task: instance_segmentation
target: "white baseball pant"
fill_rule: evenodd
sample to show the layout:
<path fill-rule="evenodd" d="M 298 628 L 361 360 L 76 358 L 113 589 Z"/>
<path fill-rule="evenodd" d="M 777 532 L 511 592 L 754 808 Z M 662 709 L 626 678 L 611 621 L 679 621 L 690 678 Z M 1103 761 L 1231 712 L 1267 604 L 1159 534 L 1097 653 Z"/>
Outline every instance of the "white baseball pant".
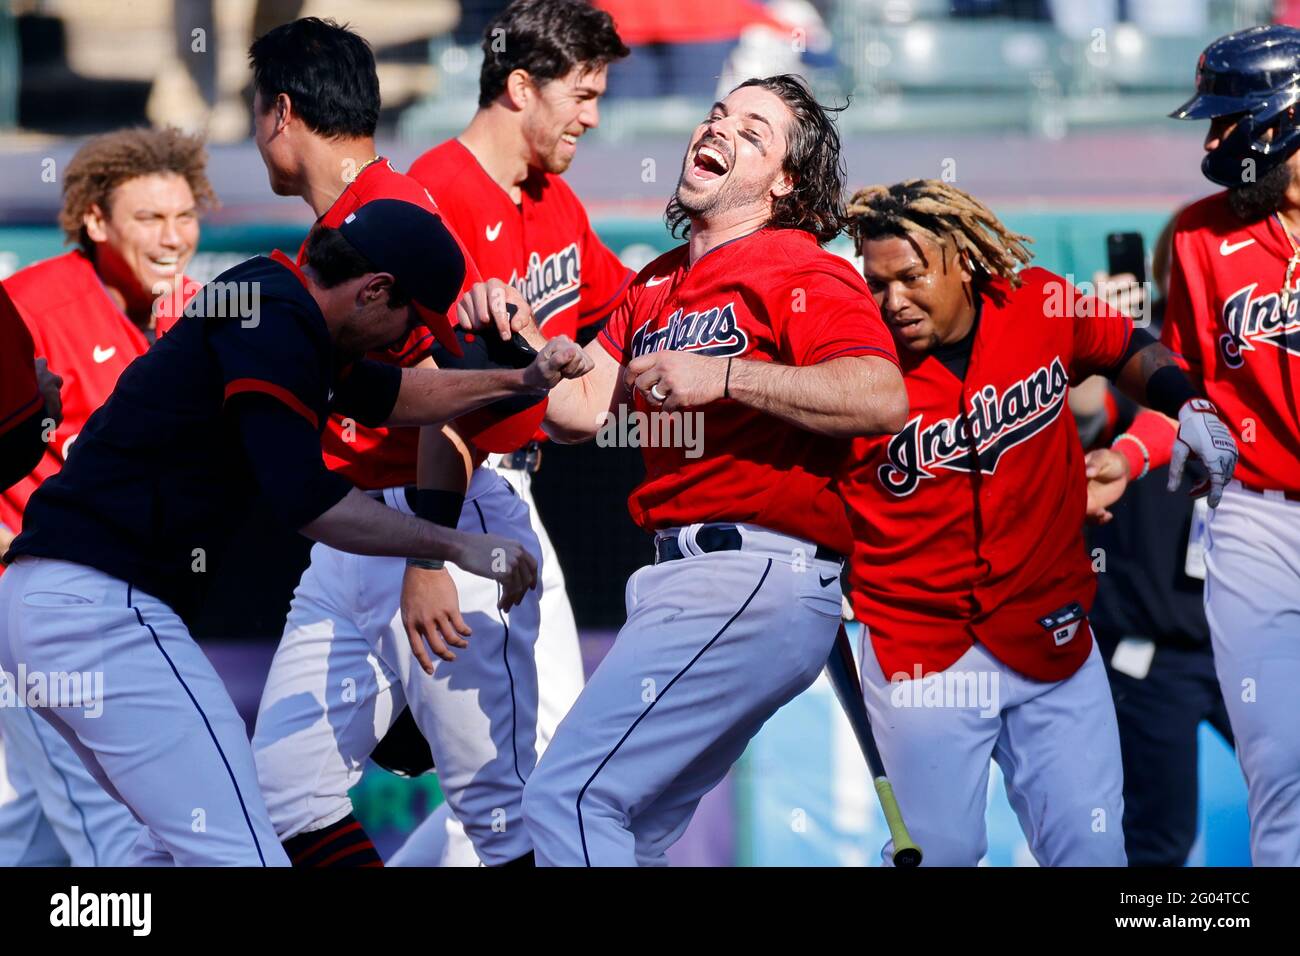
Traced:
<path fill-rule="evenodd" d="M 525 789 L 524 813 L 539 865 L 613 866 L 664 865 L 666 852 L 686 828 L 702 796 L 718 784 L 771 714 L 813 683 L 826 662 L 840 623 L 839 563 L 816 558 L 813 544 L 750 525 L 740 525 L 743 550 L 702 553 L 694 544 L 700 525 L 670 530 L 685 557 L 640 568 L 626 584 L 627 622 L 567 715 Z"/>
<path fill-rule="evenodd" d="M 0 867 L 63 867 L 71 865 L 71 860 L 44 814 L 34 787 L 22 768 L 8 757 L 3 739 L 0 735 Z"/>
<path fill-rule="evenodd" d="M 14 678 L 20 673 L 65 681 L 70 692 L 35 711 L 60 733 L 103 789 L 129 807 L 146 828 L 132 852 L 132 864 L 155 863 L 256 866 L 289 865 L 261 799 L 246 730 L 221 680 L 174 611 L 162 601 L 100 571 L 66 561 L 21 556 L 0 579 L 0 665 Z M 73 686 L 72 675 L 83 677 Z"/>
<path fill-rule="evenodd" d="M 24 804 L 41 819 L 35 832 L 52 831 L 66 860 L 61 864 L 82 867 L 127 865 L 143 828 L 123 803 L 113 798 L 94 778 L 72 748 L 52 725 L 25 707 L 0 707 L 0 733 L 11 780 L 22 786 L 21 799 L 16 799 L 10 812 L 15 814 Z M 6 847 L 7 824 L 0 809 L 0 865 L 23 865 L 12 858 L 13 846 Z"/>
<path fill-rule="evenodd" d="M 1288 501 L 1281 493 L 1248 491 L 1232 480 L 1209 518 L 1206 534 L 1204 602 L 1212 638 L 1215 665 L 1247 787 L 1252 862 L 1258 866 L 1300 866 L 1300 584 L 1300 502 Z"/>
<path fill-rule="evenodd" d="M 565 578 L 558 558 L 535 505 L 531 491 L 532 475 L 525 470 L 500 467 L 500 471 L 529 509 L 532 528 L 538 539 L 542 557 L 540 625 L 536 647 L 539 704 L 538 709 L 536 749 L 540 759 L 560 722 L 572 706 L 583 686 L 584 672 L 575 618 L 567 595 Z M 428 816 L 385 864 L 389 866 L 478 866 L 480 862 L 462 826 L 444 801 Z"/>
<path fill-rule="evenodd" d="M 435 659 L 435 674 L 427 676 L 413 656 L 399 611 L 404 559 L 351 555 L 317 544 L 296 591 L 261 701 L 253 743 L 262 790 L 280 840 L 326 827 L 353 812 L 348 792 L 360 779 L 367 759 L 405 706 L 430 745 L 450 810 L 464 825 L 478 857 L 493 866 L 527 855 L 531 848 L 519 811 L 523 785 L 536 763 L 537 675 L 534 654 L 539 618 L 539 597 L 535 589 L 507 614 L 497 610 L 498 584 L 448 565 L 459 592 L 462 615 L 473 632 L 454 663 Z M 475 469 L 458 526 L 462 532 L 495 534 L 520 541 L 536 557 L 540 551 L 524 505 L 503 478 L 488 468 Z M 401 487 L 383 492 L 386 504 L 407 514 L 411 512 Z"/>
<path fill-rule="evenodd" d="M 924 866 L 976 866 L 987 851 L 986 811 L 991 757 L 1002 768 L 1009 797 L 1037 863 L 1046 866 L 1125 866 L 1121 757 L 1116 715 L 1103 663 L 1095 643 L 1082 667 L 1067 679 L 1055 682 L 1037 682 L 1008 667 L 977 643 L 946 670 L 917 679 L 888 680 L 883 674 L 864 627 L 860 659 L 864 698 L 881 758 L 911 836 L 924 852 Z M 892 840 L 881 853 L 887 863 L 892 860 Z"/>

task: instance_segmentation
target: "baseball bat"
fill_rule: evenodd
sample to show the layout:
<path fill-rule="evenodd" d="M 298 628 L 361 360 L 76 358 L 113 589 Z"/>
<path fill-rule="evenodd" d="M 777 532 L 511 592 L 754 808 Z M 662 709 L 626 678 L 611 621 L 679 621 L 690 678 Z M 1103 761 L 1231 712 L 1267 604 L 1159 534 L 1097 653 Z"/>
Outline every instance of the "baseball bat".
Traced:
<path fill-rule="evenodd" d="M 898 867 L 918 867 L 922 860 L 922 850 L 911 839 L 875 743 L 851 646 L 845 627 L 841 624 L 825 668 L 829 679 L 852 727 L 865 759 L 889 829 L 893 845 L 893 864 Z"/>

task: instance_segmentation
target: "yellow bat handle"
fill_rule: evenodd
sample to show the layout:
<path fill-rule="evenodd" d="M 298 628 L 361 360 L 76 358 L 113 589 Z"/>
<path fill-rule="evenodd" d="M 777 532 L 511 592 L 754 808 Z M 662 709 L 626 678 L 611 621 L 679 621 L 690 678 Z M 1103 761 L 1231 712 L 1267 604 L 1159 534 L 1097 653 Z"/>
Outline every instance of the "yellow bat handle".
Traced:
<path fill-rule="evenodd" d="M 912 840 L 904 822 L 892 787 L 887 777 L 879 776 L 873 781 L 891 836 L 893 847 L 894 865 L 900 867 L 911 867 L 920 865 L 922 857 L 921 850 Z"/>

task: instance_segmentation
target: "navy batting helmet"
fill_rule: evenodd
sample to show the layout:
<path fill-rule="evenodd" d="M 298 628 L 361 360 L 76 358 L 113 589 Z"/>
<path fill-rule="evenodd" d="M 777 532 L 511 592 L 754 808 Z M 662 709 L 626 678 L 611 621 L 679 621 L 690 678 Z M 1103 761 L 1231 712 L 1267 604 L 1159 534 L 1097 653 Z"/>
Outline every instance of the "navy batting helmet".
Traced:
<path fill-rule="evenodd" d="M 1232 188 L 1254 182 L 1287 160 L 1300 146 L 1300 127 L 1296 119 L 1296 105 L 1300 98 L 1300 30 L 1282 25 L 1268 25 L 1243 30 L 1217 39 L 1206 48 L 1198 61 L 1195 96 L 1169 115 L 1177 119 L 1211 119 L 1221 117 L 1239 117 L 1235 127 L 1203 160 L 1202 171 L 1210 181 Z"/>

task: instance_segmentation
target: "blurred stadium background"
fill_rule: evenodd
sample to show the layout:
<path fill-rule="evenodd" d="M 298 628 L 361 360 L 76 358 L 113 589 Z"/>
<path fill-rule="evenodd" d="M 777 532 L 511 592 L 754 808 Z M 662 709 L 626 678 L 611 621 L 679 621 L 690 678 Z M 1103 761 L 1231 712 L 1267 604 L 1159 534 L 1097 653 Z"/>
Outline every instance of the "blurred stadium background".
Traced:
<path fill-rule="evenodd" d="M 950 178 L 990 204 L 1013 228 L 1033 236 L 1040 264 L 1083 280 L 1104 267 L 1107 232 L 1139 230 L 1150 246 L 1174 210 L 1212 190 L 1198 172 L 1202 129 L 1165 118 L 1189 94 L 1198 52 L 1218 34 L 1274 19 L 1300 24 L 1299 0 L 596 0 L 613 13 L 634 56 L 612 68 L 599 128 L 583 139 L 568 177 L 606 242 L 635 268 L 673 244 L 660 216 L 680 169 L 686 137 L 717 93 L 745 76 L 794 71 L 807 75 L 826 102 L 852 104 L 840 116 L 851 187 L 921 176 Z M 380 147 L 398 169 L 463 127 L 475 108 L 482 28 L 505 0 L 6 0 L 0 15 L 0 277 L 61 250 L 59 172 L 85 136 L 125 126 L 163 123 L 206 132 L 210 143 L 209 173 L 222 205 L 204 219 L 200 252 L 189 272 L 203 280 L 253 253 L 297 247 L 311 220 L 301 200 L 273 197 L 249 133 L 247 46 L 255 34 L 298 16 L 327 16 L 352 25 L 376 50 L 383 95 Z M 707 798 L 686 837 L 670 854 L 677 863 L 848 864 L 875 862 L 885 832 L 859 754 L 829 688 L 821 682 L 770 721 L 728 780 Z M 636 452 L 550 447 L 534 487 L 568 579 L 590 669 L 600 659 L 622 619 L 623 581 L 649 554 L 622 505 L 640 470 Z M 288 600 L 307 555 L 304 541 L 272 534 L 251 518 L 241 557 L 222 573 L 197 631 L 250 722 Z M 1191 862 L 1212 865 L 1248 865 L 1243 783 L 1231 753 L 1207 727 L 1202 729 L 1202 833 Z M 371 768 L 356 793 L 359 813 L 383 849 L 394 846 L 440 796 L 434 777 L 408 782 Z M 1032 864 L 995 770 L 991 783 L 989 864 Z"/>

